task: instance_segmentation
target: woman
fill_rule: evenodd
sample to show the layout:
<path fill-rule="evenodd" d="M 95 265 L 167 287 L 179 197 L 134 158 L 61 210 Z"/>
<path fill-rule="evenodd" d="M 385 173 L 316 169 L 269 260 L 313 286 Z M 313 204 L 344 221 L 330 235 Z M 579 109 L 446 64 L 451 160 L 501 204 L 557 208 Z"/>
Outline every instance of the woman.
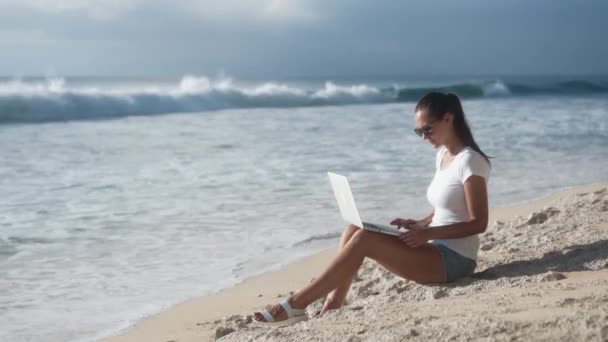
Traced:
<path fill-rule="evenodd" d="M 306 319 L 305 307 L 328 294 L 320 314 L 342 306 L 355 275 L 366 257 L 373 259 L 390 271 L 404 278 L 421 283 L 440 283 L 451 282 L 474 273 L 479 245 L 479 235 L 485 231 L 488 223 L 488 203 L 486 186 L 490 171 L 489 158 L 483 153 L 474 140 L 464 114 L 460 101 L 456 95 L 433 92 L 423 97 L 415 108 L 415 133 L 438 149 L 436 160 L 436 171 L 433 179 L 427 190 L 427 198 L 434 208 L 433 212 L 421 220 L 396 218 L 390 223 L 408 230 L 397 238 L 387 235 L 363 230 L 351 225 L 347 226 L 341 238 L 339 253 L 321 275 L 281 303 L 270 306 L 255 313 L 253 319 L 260 323 L 272 325 L 285 325 Z"/>

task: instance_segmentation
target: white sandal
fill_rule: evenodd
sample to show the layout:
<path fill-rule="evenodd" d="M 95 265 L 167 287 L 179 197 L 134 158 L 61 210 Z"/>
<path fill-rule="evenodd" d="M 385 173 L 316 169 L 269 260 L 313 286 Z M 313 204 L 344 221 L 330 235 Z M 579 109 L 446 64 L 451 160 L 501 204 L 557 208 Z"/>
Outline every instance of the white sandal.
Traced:
<path fill-rule="evenodd" d="M 287 314 L 287 320 L 276 321 L 269 311 L 265 308 L 259 311 L 264 317 L 267 321 L 259 321 L 254 319 L 254 323 L 255 322 L 260 325 L 278 327 L 290 325 L 299 322 L 304 321 L 308 319 L 305 309 L 293 309 L 286 299 L 280 304 L 283 308 Z"/>

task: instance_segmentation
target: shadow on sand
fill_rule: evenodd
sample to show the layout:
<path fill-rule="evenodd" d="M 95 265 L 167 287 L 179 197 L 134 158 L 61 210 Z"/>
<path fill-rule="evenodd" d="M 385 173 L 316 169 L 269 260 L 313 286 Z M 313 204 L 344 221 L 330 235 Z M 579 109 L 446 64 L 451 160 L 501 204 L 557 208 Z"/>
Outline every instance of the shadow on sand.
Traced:
<path fill-rule="evenodd" d="M 468 278 L 492 280 L 505 277 L 531 276 L 545 273 L 549 271 L 560 272 L 585 271 L 590 270 L 587 265 L 595 261 L 608 259 L 608 240 L 600 240 L 593 243 L 582 245 L 574 245 L 570 246 L 564 251 L 554 251 L 546 253 L 541 257 L 535 259 L 514 261 L 509 263 L 495 265 L 479 272 L 473 274 Z"/>

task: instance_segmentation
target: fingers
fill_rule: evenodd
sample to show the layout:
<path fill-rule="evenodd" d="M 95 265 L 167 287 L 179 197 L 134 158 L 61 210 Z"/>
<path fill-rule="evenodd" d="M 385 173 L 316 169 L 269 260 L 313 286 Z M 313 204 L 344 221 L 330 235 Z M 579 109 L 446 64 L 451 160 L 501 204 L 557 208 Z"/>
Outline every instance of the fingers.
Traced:
<path fill-rule="evenodd" d="M 407 230 L 415 230 L 417 229 L 416 224 L 417 223 L 410 223 L 404 226 Z"/>
<path fill-rule="evenodd" d="M 408 219 L 396 218 L 390 222 L 391 225 L 395 225 L 399 228 L 404 228 L 408 230 L 413 230 L 418 229 L 418 223 L 417 221 L 412 219 Z"/>
<path fill-rule="evenodd" d="M 408 231 L 398 236 L 399 239 L 403 242 L 409 247 L 414 248 L 418 247 L 422 245 L 422 243 L 417 236 L 414 231 Z"/>
<path fill-rule="evenodd" d="M 398 236 L 399 240 L 400 240 L 408 245 L 412 242 L 411 234 L 407 234 L 410 232 L 405 232 Z"/>

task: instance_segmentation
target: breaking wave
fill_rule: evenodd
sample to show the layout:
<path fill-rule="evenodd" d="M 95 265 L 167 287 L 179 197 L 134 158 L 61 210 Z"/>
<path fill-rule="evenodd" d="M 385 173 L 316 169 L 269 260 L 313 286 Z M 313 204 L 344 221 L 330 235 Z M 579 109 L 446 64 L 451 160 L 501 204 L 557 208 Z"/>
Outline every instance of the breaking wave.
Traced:
<path fill-rule="evenodd" d="M 537 85 L 520 83 L 490 82 L 474 82 L 432 87 L 411 87 L 389 86 L 381 88 L 365 84 L 339 85 L 329 81 L 317 89 L 308 89 L 283 83 L 269 82 L 248 86 L 238 85 L 229 78 L 213 80 L 206 77 L 185 76 L 176 84 L 117 84 L 111 86 L 79 85 L 70 85 L 62 78 L 29 81 L 17 80 L 0 81 L 0 123 L 31 123 L 61 121 L 105 119 L 184 112 L 201 112 L 235 108 L 279 108 L 400 102 L 416 101 L 429 91 L 453 92 L 464 98 L 501 97 L 535 95 L 579 95 L 608 93 L 608 84 L 582 80 L 552 83 Z"/>
<path fill-rule="evenodd" d="M 474 98 L 512 96 L 549 95 L 589 95 L 603 93 L 608 93 L 608 82 L 601 83 L 581 80 L 582 81 L 569 81 L 539 84 L 508 83 L 500 81 L 481 83 L 466 83 L 444 86 L 401 89 L 398 94 L 398 100 L 403 101 L 416 101 L 430 91 L 452 92 L 463 98 Z"/>

